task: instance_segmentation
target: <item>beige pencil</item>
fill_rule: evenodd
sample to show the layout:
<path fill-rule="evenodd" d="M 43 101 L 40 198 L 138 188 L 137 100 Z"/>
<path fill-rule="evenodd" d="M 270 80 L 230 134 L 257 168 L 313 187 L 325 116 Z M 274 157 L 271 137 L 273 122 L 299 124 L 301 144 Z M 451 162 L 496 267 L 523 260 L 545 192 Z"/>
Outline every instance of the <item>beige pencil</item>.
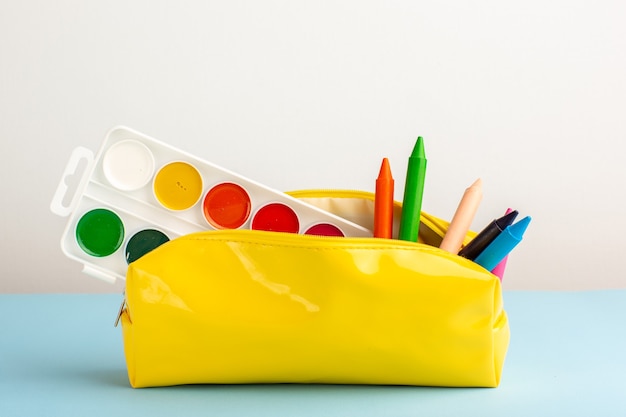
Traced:
<path fill-rule="evenodd" d="M 482 180 L 479 178 L 469 187 L 465 191 L 461 200 L 451 221 L 447 231 L 440 245 L 440 248 L 456 255 L 461 247 L 468 231 L 470 227 L 482 198 Z"/>

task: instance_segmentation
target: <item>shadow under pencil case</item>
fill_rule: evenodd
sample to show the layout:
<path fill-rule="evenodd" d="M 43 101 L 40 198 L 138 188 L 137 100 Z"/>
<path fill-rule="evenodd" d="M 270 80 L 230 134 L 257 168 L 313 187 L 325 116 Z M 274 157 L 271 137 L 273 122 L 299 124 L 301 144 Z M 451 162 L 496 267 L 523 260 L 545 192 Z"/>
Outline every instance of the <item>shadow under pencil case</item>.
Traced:
<path fill-rule="evenodd" d="M 135 388 L 187 384 L 284 383 L 378 384 L 439 386 L 498 387 L 510 336 L 509 325 L 503 306 L 500 279 L 473 262 L 434 247 L 449 223 L 423 212 L 419 243 L 387 239 L 322 237 L 249 230 L 227 230 L 193 233 L 170 241 L 130 264 L 127 272 L 125 302 L 121 315 L 125 353 L 130 383 Z M 373 208 L 371 193 L 297 192 L 291 194 L 342 216 L 352 212 L 352 220 L 368 228 Z"/>

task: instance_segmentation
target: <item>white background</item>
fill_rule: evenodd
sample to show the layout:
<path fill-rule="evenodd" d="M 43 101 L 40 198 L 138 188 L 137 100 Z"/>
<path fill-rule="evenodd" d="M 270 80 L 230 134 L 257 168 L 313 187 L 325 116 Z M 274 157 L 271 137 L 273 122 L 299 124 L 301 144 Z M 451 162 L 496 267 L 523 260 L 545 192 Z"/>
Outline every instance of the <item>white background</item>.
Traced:
<path fill-rule="evenodd" d="M 122 288 L 83 275 L 78 264 L 64 257 L 58 244 L 66 220 L 50 213 L 48 206 L 72 149 L 80 145 L 96 150 L 109 129 L 121 123 L 276 189 L 337 188 L 372 190 L 382 157 L 389 157 L 396 182 L 396 199 L 401 200 L 407 159 L 418 134 L 424 137 L 428 162 L 423 210 L 449 220 L 465 188 L 479 177 L 484 181 L 484 197 L 472 228 L 478 230 L 510 206 L 534 218 L 524 240 L 510 256 L 504 289 L 582 289 L 626 287 L 623 265 L 625 228 L 626 54 L 626 2 L 616 1 L 363 1 L 46 1 L 4 1 L 0 9 L 0 173 L 2 178 L 0 292 L 118 292 Z"/>

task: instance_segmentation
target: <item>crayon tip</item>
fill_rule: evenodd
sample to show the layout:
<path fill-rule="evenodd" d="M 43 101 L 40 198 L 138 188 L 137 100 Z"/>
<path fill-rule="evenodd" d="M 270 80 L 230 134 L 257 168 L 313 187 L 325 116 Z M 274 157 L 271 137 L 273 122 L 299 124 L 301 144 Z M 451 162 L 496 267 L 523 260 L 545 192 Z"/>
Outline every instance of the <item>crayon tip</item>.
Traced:
<path fill-rule="evenodd" d="M 515 210 L 510 210 L 512 211 L 507 210 L 507 214 L 497 219 L 496 220 L 495 222 L 497 226 L 500 230 L 504 230 L 507 226 L 511 225 L 517 216 L 519 211 Z"/>
<path fill-rule="evenodd" d="M 508 227 L 509 233 L 514 237 L 517 239 L 521 240 L 531 220 L 531 216 L 527 216 L 516 223 Z"/>
<path fill-rule="evenodd" d="M 482 188 L 482 180 L 483 179 L 479 178 L 478 179 L 474 181 L 475 182 L 471 184 L 469 188 Z"/>
<path fill-rule="evenodd" d="M 393 179 L 388 158 L 383 158 L 383 159 L 379 173 L 378 179 Z"/>
<path fill-rule="evenodd" d="M 418 137 L 411 155 L 411 158 L 420 158 L 425 159 L 425 153 L 424 149 L 423 138 L 420 136 Z"/>

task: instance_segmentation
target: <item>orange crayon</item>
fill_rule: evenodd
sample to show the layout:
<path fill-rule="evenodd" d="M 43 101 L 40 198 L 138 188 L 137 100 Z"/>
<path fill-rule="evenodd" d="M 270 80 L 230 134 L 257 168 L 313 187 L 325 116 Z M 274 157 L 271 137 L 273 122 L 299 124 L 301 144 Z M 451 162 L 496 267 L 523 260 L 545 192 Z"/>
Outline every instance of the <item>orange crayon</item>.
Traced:
<path fill-rule="evenodd" d="M 379 174 L 376 180 L 375 202 L 374 213 L 374 237 L 387 238 L 392 238 L 393 224 L 394 183 L 388 159 L 383 158 Z"/>
<path fill-rule="evenodd" d="M 470 227 L 482 198 L 482 183 L 481 179 L 477 179 L 471 186 L 466 189 L 463 196 L 451 221 L 447 231 L 440 245 L 440 248 L 454 254 L 458 254 L 468 231 Z"/>

